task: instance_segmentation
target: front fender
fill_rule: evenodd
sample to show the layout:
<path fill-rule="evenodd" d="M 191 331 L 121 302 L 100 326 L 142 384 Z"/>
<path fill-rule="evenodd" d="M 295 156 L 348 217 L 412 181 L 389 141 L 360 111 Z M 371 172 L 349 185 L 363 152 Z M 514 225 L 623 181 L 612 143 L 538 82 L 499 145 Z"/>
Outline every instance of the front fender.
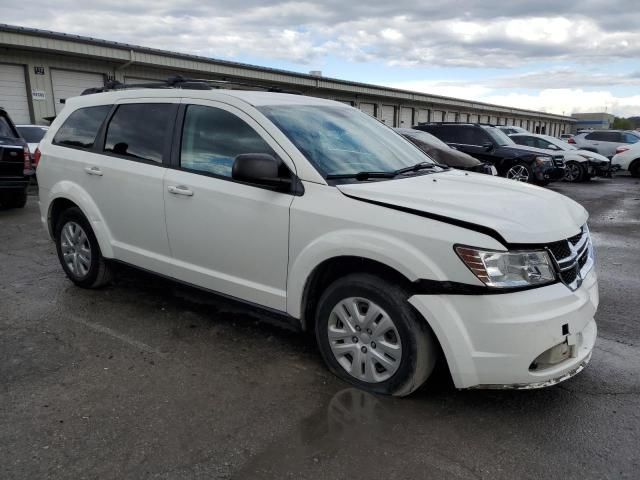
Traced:
<path fill-rule="evenodd" d="M 436 264 L 421 251 L 414 246 L 395 237 L 371 230 L 341 230 L 328 233 L 316 239 L 302 248 L 295 258 L 291 258 L 287 286 L 287 313 L 295 318 L 301 318 L 303 297 L 306 284 L 314 270 L 325 261 L 337 257 L 360 257 L 375 261 L 394 269 L 411 281 L 422 279 L 446 280 L 445 274 Z"/>
<path fill-rule="evenodd" d="M 77 184 L 69 181 L 61 181 L 53 185 L 47 196 L 47 223 L 50 233 L 53 234 L 53 227 L 51 220 L 52 207 L 55 201 L 62 198 L 70 201 L 78 206 L 90 223 L 99 245 L 102 255 L 106 258 L 113 258 L 114 256 L 110 241 L 111 234 L 102 216 L 98 207 L 89 194 L 81 187 Z"/>

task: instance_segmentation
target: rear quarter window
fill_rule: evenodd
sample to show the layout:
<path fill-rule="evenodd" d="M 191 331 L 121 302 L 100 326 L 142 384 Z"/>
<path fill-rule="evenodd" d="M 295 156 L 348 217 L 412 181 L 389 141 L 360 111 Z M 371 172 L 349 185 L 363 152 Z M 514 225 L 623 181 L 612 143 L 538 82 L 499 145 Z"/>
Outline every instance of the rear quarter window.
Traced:
<path fill-rule="evenodd" d="M 85 149 L 89 149 L 93 147 L 98 132 L 107 115 L 111 109 L 111 104 L 91 107 L 81 108 L 73 112 L 65 121 L 56 133 L 53 140 L 53 144 L 68 147 Z"/>

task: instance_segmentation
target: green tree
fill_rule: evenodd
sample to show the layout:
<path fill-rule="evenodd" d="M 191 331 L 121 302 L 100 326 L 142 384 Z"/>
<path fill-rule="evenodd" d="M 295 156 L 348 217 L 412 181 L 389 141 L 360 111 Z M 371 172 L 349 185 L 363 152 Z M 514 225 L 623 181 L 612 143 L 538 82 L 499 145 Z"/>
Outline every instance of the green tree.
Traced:
<path fill-rule="evenodd" d="M 619 117 L 615 117 L 615 118 L 612 125 L 612 129 L 627 130 L 631 130 L 635 128 L 635 124 L 634 123 L 631 119 Z"/>

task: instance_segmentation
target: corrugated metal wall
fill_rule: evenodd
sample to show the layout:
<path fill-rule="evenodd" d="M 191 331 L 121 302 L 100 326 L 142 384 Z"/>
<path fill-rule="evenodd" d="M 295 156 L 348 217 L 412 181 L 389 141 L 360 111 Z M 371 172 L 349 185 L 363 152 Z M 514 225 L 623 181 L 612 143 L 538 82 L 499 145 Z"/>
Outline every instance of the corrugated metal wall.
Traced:
<path fill-rule="evenodd" d="M 301 77 L 272 70 L 248 66 L 207 63 L 194 57 L 176 58 L 158 53 L 142 52 L 96 45 L 85 45 L 80 42 L 38 37 L 0 31 L 0 45 L 18 45 L 39 50 L 25 50 L 21 48 L 6 48 L 0 56 L 0 63 L 9 63 L 24 68 L 30 114 L 35 123 L 46 123 L 45 118 L 56 115 L 54 81 L 55 71 L 83 72 L 102 76 L 106 80 L 114 79 L 123 82 L 163 79 L 178 74 L 195 78 L 241 80 L 279 86 L 297 90 L 304 94 L 346 102 L 356 107 L 367 105 L 362 109 L 373 113 L 388 125 L 407 127 L 412 123 L 432 121 L 485 122 L 505 124 L 509 121 L 514 121 L 514 113 L 520 116 L 514 123 L 519 124 L 548 123 L 546 130 L 549 134 L 552 121 L 539 115 L 505 107 L 494 107 L 457 99 L 445 99 L 424 94 L 391 90 L 381 87 L 349 83 L 318 77 Z M 558 134 L 571 131 L 571 121 L 559 119 L 555 122 Z"/>

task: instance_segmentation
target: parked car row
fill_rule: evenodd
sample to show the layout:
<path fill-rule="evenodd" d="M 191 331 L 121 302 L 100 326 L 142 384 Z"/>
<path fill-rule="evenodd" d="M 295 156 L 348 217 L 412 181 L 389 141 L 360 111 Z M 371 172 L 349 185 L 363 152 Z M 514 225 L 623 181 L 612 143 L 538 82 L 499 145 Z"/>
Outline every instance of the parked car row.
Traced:
<path fill-rule="evenodd" d="M 563 179 L 565 175 L 563 155 L 538 148 L 516 144 L 512 139 L 496 126 L 468 123 L 423 123 L 412 128 L 428 132 L 457 150 L 466 153 L 483 162 L 487 162 L 495 167 L 499 175 L 514 180 L 545 185 L 553 181 Z"/>
<path fill-rule="evenodd" d="M 554 137 L 545 135 L 527 133 L 525 134 L 515 134 L 510 136 L 516 143 L 547 150 L 552 153 L 562 153 L 565 166 L 565 175 L 564 180 L 571 182 L 579 182 L 588 180 L 596 176 L 601 176 L 605 177 L 610 175 L 610 163 L 609 159 L 595 152 L 586 150 L 582 150 L 572 145 Z"/>

